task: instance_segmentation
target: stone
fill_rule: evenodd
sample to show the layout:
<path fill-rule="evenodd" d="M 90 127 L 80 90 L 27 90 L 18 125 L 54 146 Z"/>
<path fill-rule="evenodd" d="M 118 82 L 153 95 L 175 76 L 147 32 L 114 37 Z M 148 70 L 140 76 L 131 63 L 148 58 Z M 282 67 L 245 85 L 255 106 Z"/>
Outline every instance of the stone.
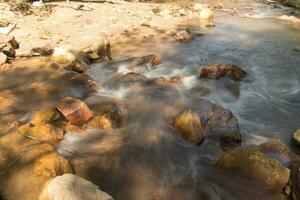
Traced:
<path fill-rule="evenodd" d="M 180 30 L 182 31 L 177 32 L 174 37 L 176 41 L 181 42 L 186 42 L 192 39 L 192 34 L 189 32 L 185 30 Z"/>
<path fill-rule="evenodd" d="M 54 108 L 51 107 L 49 108 L 42 109 L 34 113 L 31 118 L 31 123 L 35 124 L 44 123 L 53 123 L 59 120 L 63 117 L 60 112 L 59 112 Z"/>
<path fill-rule="evenodd" d="M 114 127 L 114 123 L 112 119 L 108 116 L 99 114 L 96 114 L 92 119 L 87 122 L 86 126 L 84 126 L 85 128 L 92 129 L 99 129 L 112 130 Z"/>
<path fill-rule="evenodd" d="M 178 129 L 181 134 L 183 138 L 195 144 L 197 144 L 201 143 L 204 139 L 204 137 L 200 119 L 199 115 L 195 112 L 189 109 L 187 109 L 183 111 L 178 115 L 176 116 L 173 125 Z"/>
<path fill-rule="evenodd" d="M 18 49 L 19 48 L 19 44 L 16 40 L 15 37 L 11 36 L 10 36 L 3 34 L 0 33 L 0 46 L 3 44 L 5 44 L 9 43 L 14 49 Z"/>
<path fill-rule="evenodd" d="M 161 64 L 161 60 L 159 56 L 158 55 L 154 55 L 150 54 L 152 55 L 148 55 L 140 57 L 134 57 L 121 61 L 120 61 L 116 63 L 120 66 L 121 65 L 127 68 L 128 72 L 133 72 L 137 73 L 142 74 L 149 71 L 153 69 L 158 65 Z"/>
<path fill-rule="evenodd" d="M 89 61 L 95 61 L 104 60 L 109 59 L 107 60 L 112 60 L 110 44 L 109 40 L 105 37 L 104 40 L 102 37 L 98 43 L 97 42 L 90 47 L 84 50 L 87 54 L 87 57 Z"/>
<path fill-rule="evenodd" d="M 69 122 L 64 121 L 60 121 L 57 123 L 55 124 L 62 129 L 67 133 L 75 135 L 79 135 L 80 136 L 85 134 L 85 133 L 84 129 L 83 129 L 78 126 L 76 126 L 72 124 Z"/>
<path fill-rule="evenodd" d="M 71 174 L 65 174 L 63 175 L 55 178 L 46 183 L 38 199 L 39 200 L 61 200 L 66 199 L 71 200 L 114 200 L 111 196 L 104 192 L 100 190 L 98 186 L 94 185 L 93 183 L 78 176 Z"/>
<path fill-rule="evenodd" d="M 294 160 L 291 163 L 290 170 L 291 168 L 291 179 L 292 191 L 292 195 L 291 195 L 293 200 L 299 200 L 300 198 L 300 162 L 299 158 Z"/>
<path fill-rule="evenodd" d="M 299 145 L 300 145 L 300 129 L 294 132 L 292 137 L 293 137 L 294 142 Z"/>
<path fill-rule="evenodd" d="M 35 161 L 33 168 L 33 172 L 35 176 L 41 176 L 46 177 L 50 179 L 67 173 L 73 173 L 73 170 L 68 160 L 55 152 L 53 152 L 43 156 Z"/>
<path fill-rule="evenodd" d="M 213 11 L 211 9 L 207 8 L 203 8 L 203 10 L 202 8 L 199 15 L 199 19 L 202 20 L 211 20 L 213 17 Z"/>
<path fill-rule="evenodd" d="M 60 100 L 57 106 L 57 108 L 71 124 L 76 125 L 81 125 L 85 123 L 94 116 L 92 112 L 84 102 L 78 99 L 71 97 L 64 97 L 64 98 Z"/>
<path fill-rule="evenodd" d="M 288 167 L 290 162 L 297 156 L 280 140 L 278 139 L 270 139 L 270 140 L 266 142 L 261 144 L 258 146 L 259 150 L 267 155 L 273 159 L 275 159 L 279 161 L 284 165 Z"/>
<path fill-rule="evenodd" d="M 243 174 L 266 183 L 278 191 L 282 191 L 287 184 L 289 180 L 290 176 L 290 170 L 282 165 L 279 161 L 270 158 L 265 154 L 261 152 L 256 148 L 249 147 L 243 147 L 241 148 L 237 148 L 223 154 L 223 156 L 217 161 L 216 165 L 221 168 L 226 169 L 238 173 Z"/>
<path fill-rule="evenodd" d="M 2 53 L 4 53 L 7 57 L 11 58 L 15 58 L 16 52 L 14 48 L 13 48 L 11 44 L 8 43 L 3 46 L 1 48 Z"/>
<path fill-rule="evenodd" d="M 205 138 L 214 138 L 220 140 L 221 147 L 225 149 L 229 148 L 233 148 L 240 145 L 242 140 L 242 136 L 239 130 L 239 125 L 237 119 L 231 111 L 222 107 L 212 103 L 206 100 L 200 100 L 197 106 L 197 113 L 199 114 L 200 118 L 203 123 L 204 133 Z"/>
<path fill-rule="evenodd" d="M 83 60 L 82 52 L 79 51 L 72 46 L 68 45 L 65 46 L 57 47 L 55 48 L 51 58 L 53 62 L 56 62 L 63 66 L 66 70 L 70 70 L 81 73 L 87 70 L 87 65 Z"/>
<path fill-rule="evenodd" d="M 0 52 L 0 65 L 2 65 L 6 63 L 8 58 L 7 57 L 4 53 Z"/>
<path fill-rule="evenodd" d="M 209 64 L 201 69 L 200 73 L 199 78 L 218 79 L 219 79 L 226 76 L 230 77 L 233 80 L 238 81 L 244 78 L 247 74 L 246 72 L 237 66 L 232 64 Z"/>
<path fill-rule="evenodd" d="M 33 139 L 35 139 L 41 141 L 52 143 L 54 144 L 57 143 L 63 138 L 64 132 L 63 130 L 50 124 L 44 123 L 34 124 L 28 123 L 30 124 L 26 124 L 18 128 L 18 132 L 26 137 Z"/>

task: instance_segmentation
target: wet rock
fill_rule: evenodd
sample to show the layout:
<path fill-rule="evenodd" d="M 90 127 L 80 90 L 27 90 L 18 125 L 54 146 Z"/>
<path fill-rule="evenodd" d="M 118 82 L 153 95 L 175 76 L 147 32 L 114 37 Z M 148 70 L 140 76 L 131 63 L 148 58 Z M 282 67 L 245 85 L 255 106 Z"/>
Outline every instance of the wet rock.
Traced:
<path fill-rule="evenodd" d="M 55 48 L 53 53 L 52 56 L 52 61 L 56 62 L 63 66 L 66 70 L 70 70 L 81 73 L 87 70 L 87 64 L 82 60 L 84 59 L 80 51 L 76 50 L 74 47 L 70 46 L 62 46 L 64 47 L 59 47 Z"/>
<path fill-rule="evenodd" d="M 6 63 L 7 61 L 7 57 L 4 53 L 0 52 L 0 65 L 2 65 Z"/>
<path fill-rule="evenodd" d="M 85 135 L 85 130 L 78 126 L 76 126 L 70 123 L 71 122 L 64 121 L 60 121 L 55 124 L 62 129 L 67 133 L 75 135 Z"/>
<path fill-rule="evenodd" d="M 264 143 L 263 143 L 258 146 L 259 150 L 269 156 L 270 158 L 275 159 L 279 161 L 288 168 L 289 164 L 296 156 L 281 140 L 277 139 L 272 139 L 268 141 Z"/>
<path fill-rule="evenodd" d="M 243 174 L 255 179 L 262 181 L 271 186 L 278 191 L 282 191 L 287 184 L 289 180 L 290 174 L 290 170 L 282 165 L 279 161 L 271 159 L 265 154 L 259 151 L 258 149 L 249 147 L 242 148 L 237 148 L 228 152 L 224 153 L 220 160 L 216 163 L 218 167 L 232 171 L 238 173 Z"/>
<path fill-rule="evenodd" d="M 63 117 L 60 112 L 59 112 L 54 108 L 46 108 L 41 110 L 40 110 L 34 113 L 31 118 L 31 123 L 35 124 L 44 123 L 53 123 L 63 118 Z"/>
<path fill-rule="evenodd" d="M 91 182 L 88 181 L 78 176 L 71 174 L 65 174 L 65 175 L 57 177 L 53 179 L 46 183 L 43 190 L 40 195 L 38 199 L 41 200 L 59 200 L 63 199 L 82 200 L 113 200 L 113 198 L 106 193 L 102 191 L 95 185 Z"/>
<path fill-rule="evenodd" d="M 176 41 L 181 42 L 186 42 L 192 39 L 192 37 L 191 33 L 185 30 L 180 30 L 182 31 L 177 32 L 174 37 Z"/>
<path fill-rule="evenodd" d="M 67 173 L 73 173 L 73 170 L 70 164 L 67 159 L 66 159 L 55 152 L 53 152 L 41 157 L 37 160 L 36 161 L 34 165 L 33 170 L 35 176 L 41 176 L 46 177 L 50 179 Z"/>
<path fill-rule="evenodd" d="M 191 110 L 187 109 L 183 111 L 178 115 L 176 116 L 174 122 L 174 126 L 178 129 L 181 134 L 183 138 L 195 144 L 197 144 L 201 143 L 204 139 L 203 130 L 201 124 L 200 118 L 198 114 Z"/>
<path fill-rule="evenodd" d="M 202 20 L 211 20 L 213 17 L 213 11 L 211 9 L 207 8 L 203 8 L 203 10 L 202 8 L 199 15 L 199 19 Z"/>
<path fill-rule="evenodd" d="M 92 119 L 88 121 L 84 128 L 91 129 L 99 129 L 112 130 L 114 127 L 114 121 L 113 123 L 112 119 L 105 115 L 96 114 Z"/>
<path fill-rule="evenodd" d="M 235 147 L 240 145 L 242 140 L 242 136 L 239 130 L 239 126 L 238 121 L 231 111 L 222 107 L 212 103 L 206 100 L 201 100 L 197 106 L 197 111 L 201 119 L 202 124 L 205 131 L 204 132 L 205 138 L 215 138 L 220 140 L 222 148 L 226 149 Z"/>
<path fill-rule="evenodd" d="M 293 133 L 293 139 L 296 143 L 296 144 L 300 145 L 300 129 L 298 130 L 297 131 Z"/>
<path fill-rule="evenodd" d="M 52 143 L 57 143 L 62 139 L 64 134 L 63 130 L 50 124 L 45 123 L 42 123 L 38 124 L 26 124 L 18 128 L 18 132 L 26 137 L 40 141 L 42 141 Z"/>
<path fill-rule="evenodd" d="M 64 98 L 60 100 L 57 106 L 57 108 L 64 116 L 68 121 L 74 125 L 81 125 L 85 123 L 94 116 L 92 112 L 84 102 L 78 99 L 71 97 L 64 97 Z"/>
<path fill-rule="evenodd" d="M 238 81 L 242 79 L 246 76 L 247 73 L 243 70 L 238 67 L 238 66 L 231 64 L 209 64 L 201 69 L 200 73 L 199 78 L 218 79 L 227 76 L 234 80 Z"/>

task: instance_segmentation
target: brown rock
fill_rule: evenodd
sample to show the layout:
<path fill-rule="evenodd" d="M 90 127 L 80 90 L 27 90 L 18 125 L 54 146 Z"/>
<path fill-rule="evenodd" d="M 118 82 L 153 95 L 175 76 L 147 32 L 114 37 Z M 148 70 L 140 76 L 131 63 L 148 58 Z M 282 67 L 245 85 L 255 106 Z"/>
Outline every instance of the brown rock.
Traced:
<path fill-rule="evenodd" d="M 105 115 L 101 115 L 97 114 L 92 119 L 87 122 L 86 126 L 84 126 L 85 128 L 92 129 L 99 129 L 112 130 L 114 127 L 114 122 L 109 117 Z"/>
<path fill-rule="evenodd" d="M 112 60 L 110 44 L 106 37 L 105 39 L 101 38 L 100 41 L 101 42 L 96 43 L 90 47 L 85 50 L 86 54 L 87 52 L 87 57 L 89 61 L 105 60 L 107 59 Z"/>
<path fill-rule="evenodd" d="M 223 77 L 228 76 L 232 79 L 238 81 L 245 77 L 247 73 L 243 70 L 238 67 L 238 66 L 231 64 L 210 64 L 202 68 L 200 73 L 199 78 L 218 79 L 222 78 Z"/>
<path fill-rule="evenodd" d="M 4 53 L 7 57 L 11 58 L 15 58 L 16 52 L 14 48 L 13 48 L 11 44 L 8 43 L 3 46 L 1 48 L 2 53 Z"/>
<path fill-rule="evenodd" d="M 54 108 L 47 108 L 40 110 L 36 112 L 35 112 L 31 118 L 31 123 L 35 124 L 44 123 L 52 123 L 57 121 L 63 117 L 60 112 L 59 112 Z"/>
<path fill-rule="evenodd" d="M 258 147 L 260 151 L 264 153 L 270 157 L 279 161 L 284 165 L 287 166 L 289 166 L 289 164 L 296 156 L 281 140 L 277 139 L 272 139 L 268 141 L 259 145 Z"/>
<path fill-rule="evenodd" d="M 300 145 L 300 129 L 294 132 L 292 138 L 293 136 L 293 140 L 294 140 L 296 144 Z"/>
<path fill-rule="evenodd" d="M 36 161 L 34 165 L 33 170 L 35 176 L 43 176 L 49 178 L 49 179 L 58 176 L 68 173 L 73 173 L 73 170 L 68 160 L 58 154 L 54 152 L 52 153 L 50 153 L 42 157 L 37 160 Z"/>
<path fill-rule="evenodd" d="M 36 139 L 42 141 L 53 143 L 57 143 L 58 142 L 62 139 L 64 134 L 63 130 L 50 124 L 44 123 L 40 123 L 38 124 L 26 124 L 18 128 L 18 132 L 27 137 L 28 137 L 32 139 Z"/>
<path fill-rule="evenodd" d="M 192 34 L 189 32 L 185 30 L 180 30 L 182 31 L 178 31 L 175 35 L 174 37 L 176 41 L 181 42 L 186 42 L 192 39 Z"/>
<path fill-rule="evenodd" d="M 13 36 L 6 35 L 4 34 L 0 34 L 0 46 L 3 44 L 7 44 L 7 43 L 11 45 L 14 49 L 18 49 L 19 48 L 19 44 L 15 39 Z"/>
<path fill-rule="evenodd" d="M 93 115 L 93 114 L 86 104 L 82 101 L 78 99 L 71 97 L 64 97 L 64 98 L 60 100 L 57 106 L 57 108 L 64 116 L 68 121 L 74 125 L 81 125 L 85 123 L 94 116 Z"/>
<path fill-rule="evenodd" d="M 248 148 L 237 148 L 223 154 L 223 155 L 217 163 L 217 166 L 221 168 L 230 170 L 236 173 L 239 173 L 261 181 L 271 186 L 281 192 L 287 184 L 289 180 L 290 174 L 290 170 L 282 165 L 279 161 L 271 159 L 265 154 L 261 152 L 256 148 L 246 147 Z"/>
<path fill-rule="evenodd" d="M 188 140 L 193 143 L 197 144 L 202 142 L 204 138 L 201 124 L 200 119 L 197 113 L 191 110 L 187 109 L 183 111 L 178 115 L 176 116 L 174 122 L 174 126 L 179 130 L 182 135 L 182 137 Z"/>
<path fill-rule="evenodd" d="M 72 124 L 69 122 L 64 121 L 60 121 L 55 124 L 62 129 L 67 133 L 77 135 L 83 135 L 85 134 L 85 130 L 78 126 L 76 126 Z"/>

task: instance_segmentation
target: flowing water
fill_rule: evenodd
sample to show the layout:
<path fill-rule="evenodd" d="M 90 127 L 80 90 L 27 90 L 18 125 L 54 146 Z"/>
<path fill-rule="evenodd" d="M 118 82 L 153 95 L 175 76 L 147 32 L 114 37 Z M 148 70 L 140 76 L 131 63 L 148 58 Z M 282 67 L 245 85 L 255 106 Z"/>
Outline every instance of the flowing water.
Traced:
<path fill-rule="evenodd" d="M 291 134 L 300 126 L 300 52 L 300 28 L 270 17 L 291 11 L 290 10 L 254 5 L 255 10 L 251 14 L 260 19 L 250 19 L 237 16 L 223 16 L 216 19 L 216 27 L 209 29 L 205 29 L 206 33 L 204 37 L 195 38 L 190 42 L 179 44 L 165 40 L 163 45 L 153 42 L 133 43 L 116 56 L 117 60 L 126 57 L 153 53 L 161 55 L 163 63 L 155 69 L 148 71 L 144 68 L 144 75 L 150 79 L 162 76 L 169 78 L 176 75 L 183 77 L 183 83 L 174 87 L 154 85 L 149 81 L 146 85 L 132 84 L 122 84 L 114 81 L 113 76 L 115 72 L 126 72 L 130 71 L 123 62 L 106 63 L 92 65 L 89 74 L 104 87 L 97 95 L 102 100 L 112 100 L 125 103 L 127 117 L 125 127 L 116 130 L 109 134 L 98 134 L 82 139 L 69 135 L 62 144 L 70 146 L 78 153 L 79 159 L 75 160 L 77 173 L 89 178 L 102 189 L 112 195 L 118 200 L 191 199 L 283 199 L 280 195 L 270 189 L 262 183 L 216 169 L 211 165 L 218 158 L 220 150 L 218 146 L 207 142 L 198 146 L 193 145 L 181 139 L 172 127 L 170 117 L 187 107 L 197 110 L 203 109 L 203 99 L 208 100 L 232 111 L 238 119 L 243 138 L 243 145 L 258 144 L 264 142 L 267 138 L 278 137 L 291 146 Z M 248 73 L 247 78 L 240 82 L 236 82 L 228 80 L 201 80 L 197 78 L 200 68 L 210 63 L 230 63 L 238 65 Z M 194 21 L 189 25 L 196 29 L 201 25 L 199 21 Z M 75 156 L 67 152 L 62 145 L 60 152 L 68 156 Z M 93 105 L 94 98 L 86 101 Z"/>

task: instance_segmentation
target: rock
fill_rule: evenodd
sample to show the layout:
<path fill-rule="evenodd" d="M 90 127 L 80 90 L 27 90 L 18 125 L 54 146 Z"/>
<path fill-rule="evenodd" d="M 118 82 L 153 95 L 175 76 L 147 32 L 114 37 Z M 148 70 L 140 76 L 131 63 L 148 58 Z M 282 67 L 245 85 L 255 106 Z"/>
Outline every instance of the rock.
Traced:
<path fill-rule="evenodd" d="M 16 24 L 9 24 L 8 26 L 4 27 L 0 27 L 0 33 L 3 34 L 7 35 L 16 28 Z M 8 14 L 11 14 L 9 11 Z"/>
<path fill-rule="evenodd" d="M 78 176 L 71 174 L 67 174 L 60 176 L 53 179 L 46 183 L 43 190 L 40 195 L 38 199 L 41 200 L 60 200 L 64 199 L 73 200 L 113 200 L 113 198 L 106 193 L 100 190 L 99 190 L 98 186 L 94 185 L 93 183 L 86 180 Z"/>
<path fill-rule="evenodd" d="M 6 63 L 7 61 L 7 57 L 4 53 L 0 52 L 0 65 L 2 65 Z"/>
<path fill-rule="evenodd" d="M 212 103 L 206 100 L 203 100 L 198 103 L 197 108 L 197 113 L 199 114 L 204 130 L 204 134 L 205 138 L 214 138 L 219 139 L 221 143 L 221 147 L 225 149 L 235 147 L 240 145 L 242 140 L 242 136 L 239 130 L 239 126 L 238 121 L 231 111 L 222 107 Z"/>
<path fill-rule="evenodd" d="M 199 15 L 199 19 L 202 20 L 211 20 L 213 17 L 213 11 L 211 9 L 207 8 L 203 8 L 203 10 L 202 8 Z"/>
<path fill-rule="evenodd" d="M 0 34 L 0 46 L 4 44 L 5 44 L 9 43 L 14 49 L 18 49 L 19 48 L 19 44 L 15 39 L 13 36 L 3 35 L 5 34 Z"/>
<path fill-rule="evenodd" d="M 203 132 L 199 115 L 195 112 L 191 110 L 187 109 L 183 111 L 180 114 L 176 116 L 174 121 L 174 125 L 179 131 L 182 135 L 183 138 L 195 144 L 197 144 L 201 143 L 204 139 Z"/>
<path fill-rule="evenodd" d="M 208 8 L 208 5 L 207 4 L 197 3 L 193 6 L 193 10 L 195 11 L 199 11 L 203 9 Z"/>
<path fill-rule="evenodd" d="M 52 56 L 52 61 L 56 62 L 63 66 L 66 70 L 70 70 L 81 73 L 87 70 L 87 65 L 83 60 L 82 52 L 80 52 L 73 47 L 68 45 L 64 46 L 55 48 L 53 53 Z"/>
<path fill-rule="evenodd" d="M 300 24 L 300 19 L 294 16 L 291 16 L 283 15 L 279 17 L 278 18 L 278 19 L 291 22 L 296 24 Z"/>
<path fill-rule="evenodd" d="M 84 50 L 87 54 L 87 59 L 88 57 L 89 61 L 105 60 L 106 59 L 112 60 L 110 45 L 110 44 L 109 40 L 105 37 L 104 39 L 102 38 L 101 37 L 100 42 L 96 43 L 90 47 Z"/>
<path fill-rule="evenodd" d="M 231 64 L 209 64 L 201 69 L 200 73 L 199 78 L 218 79 L 222 78 L 223 77 L 228 76 L 232 79 L 238 81 L 242 79 L 246 76 L 247 73 L 243 70 L 238 67 L 238 66 Z"/>
<path fill-rule="evenodd" d="M 298 130 L 297 131 L 293 133 L 293 139 L 299 146 L 300 144 L 300 129 Z"/>
<path fill-rule="evenodd" d="M 180 30 L 182 31 L 177 32 L 174 37 L 176 41 L 180 42 L 184 42 L 188 41 L 192 39 L 192 37 L 191 33 L 185 30 Z"/>
<path fill-rule="evenodd" d="M 7 57 L 11 58 L 15 58 L 16 52 L 14 48 L 13 48 L 11 44 L 7 43 L 7 44 L 1 46 L 0 51 L 1 49 L 2 53 L 4 53 Z"/>
<path fill-rule="evenodd" d="M 50 179 L 67 173 L 73 173 L 73 170 L 67 159 L 61 156 L 55 152 L 53 152 L 41 157 L 34 163 L 33 172 L 35 176 L 41 176 L 46 177 Z"/>
<path fill-rule="evenodd" d="M 31 123 L 35 124 L 44 123 L 52 123 L 57 121 L 61 119 L 62 119 L 63 116 L 54 108 L 46 108 L 41 110 L 40 110 L 34 113 L 31 118 Z"/>
<path fill-rule="evenodd" d="M 94 116 L 92 112 L 84 102 L 78 99 L 76 99 L 72 97 L 64 97 L 64 98 L 60 100 L 57 106 L 57 108 L 64 116 L 68 121 L 74 125 L 81 125 L 85 123 Z"/>
<path fill-rule="evenodd" d="M 80 136 L 85 134 L 85 131 L 78 126 L 76 126 L 68 122 L 64 121 L 60 121 L 57 123 L 55 124 L 62 129 L 67 133 L 75 135 L 80 135 Z"/>
<path fill-rule="evenodd" d="M 292 199 L 295 200 L 299 200 L 300 198 L 300 162 L 299 158 L 291 162 L 291 176 L 292 192 Z"/>
<path fill-rule="evenodd" d="M 114 127 L 114 122 L 108 116 L 97 114 L 99 115 L 95 115 L 91 120 L 90 119 L 84 127 L 90 129 L 99 129 L 112 130 Z"/>
<path fill-rule="evenodd" d="M 296 156 L 281 140 L 277 139 L 272 139 L 268 141 L 259 145 L 258 147 L 260 151 L 269 156 L 270 158 L 275 159 L 279 161 L 288 168 L 289 164 Z"/>
<path fill-rule="evenodd" d="M 258 149 L 250 147 L 244 147 L 242 148 L 237 148 L 223 154 L 223 155 L 216 164 L 219 168 L 226 169 L 238 173 L 243 174 L 255 179 L 262 181 L 271 186 L 278 191 L 282 191 L 287 184 L 289 180 L 290 174 L 290 170 L 282 165 L 279 161 L 271 159 L 265 154 L 259 151 Z"/>
<path fill-rule="evenodd" d="M 44 123 L 41 123 L 37 124 L 26 124 L 18 128 L 18 132 L 27 137 L 32 139 L 36 139 L 40 141 L 48 142 L 53 143 L 57 143 L 62 139 L 64 134 L 63 130 L 50 124 Z"/>

